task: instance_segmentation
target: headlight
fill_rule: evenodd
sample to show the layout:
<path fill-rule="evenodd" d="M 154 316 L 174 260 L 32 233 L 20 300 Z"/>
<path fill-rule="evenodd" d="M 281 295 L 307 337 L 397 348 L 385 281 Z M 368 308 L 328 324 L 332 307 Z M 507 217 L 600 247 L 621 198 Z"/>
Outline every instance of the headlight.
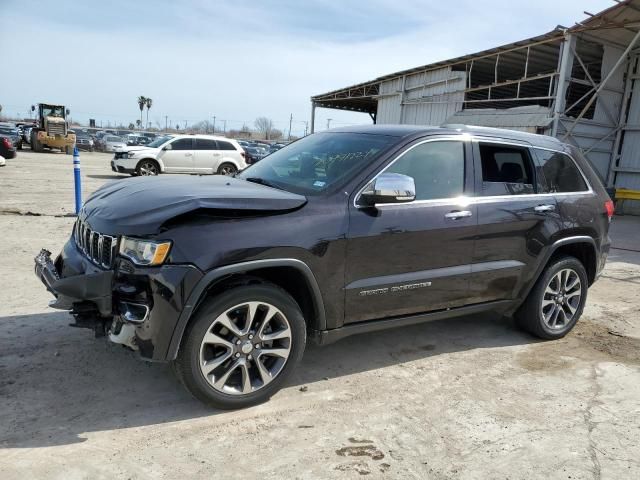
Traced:
<path fill-rule="evenodd" d="M 159 242 L 143 240 L 127 237 L 122 237 L 120 244 L 119 253 L 133 262 L 138 265 L 147 266 L 152 266 L 161 265 L 167 257 L 171 246 L 171 242 Z"/>
<path fill-rule="evenodd" d="M 128 158 L 132 158 L 135 157 L 136 153 L 137 152 L 128 152 L 127 154 Z"/>

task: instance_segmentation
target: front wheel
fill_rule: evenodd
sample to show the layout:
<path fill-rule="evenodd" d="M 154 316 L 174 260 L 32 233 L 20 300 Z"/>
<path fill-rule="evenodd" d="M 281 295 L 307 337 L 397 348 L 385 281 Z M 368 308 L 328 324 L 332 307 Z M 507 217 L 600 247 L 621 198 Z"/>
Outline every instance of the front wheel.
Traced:
<path fill-rule="evenodd" d="M 147 159 L 148 160 L 143 160 L 139 162 L 136 168 L 136 174 L 140 176 L 157 176 L 160 172 L 160 168 L 157 162 L 153 160 Z"/>
<path fill-rule="evenodd" d="M 238 170 L 234 164 L 226 162 L 220 165 L 217 171 L 217 174 L 223 175 L 230 176 L 234 175 Z"/>
<path fill-rule="evenodd" d="M 556 339 L 564 337 L 574 327 L 581 315 L 587 298 L 588 280 L 585 268 L 577 258 L 569 256 L 564 256 L 554 260 L 548 265 L 525 301 L 516 313 L 515 318 L 518 324 L 524 329 L 536 336 L 545 339 Z"/>
<path fill-rule="evenodd" d="M 279 390 L 300 361 L 304 351 L 306 339 L 306 326 L 300 307 L 287 292 L 272 284 L 260 284 L 236 287 L 206 301 L 196 315 L 189 327 L 174 366 L 178 377 L 189 391 L 197 398 L 207 404 L 217 408 L 228 409 L 242 408 L 264 402 Z"/>

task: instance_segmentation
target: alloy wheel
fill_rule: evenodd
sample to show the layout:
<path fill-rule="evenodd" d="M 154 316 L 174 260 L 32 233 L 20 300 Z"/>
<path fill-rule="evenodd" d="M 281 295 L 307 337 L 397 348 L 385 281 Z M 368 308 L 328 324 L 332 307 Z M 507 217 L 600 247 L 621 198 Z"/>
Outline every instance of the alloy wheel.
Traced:
<path fill-rule="evenodd" d="M 140 165 L 139 169 L 140 171 L 140 175 L 145 176 L 149 176 L 158 175 L 158 169 L 155 163 L 151 162 L 144 162 Z"/>
<path fill-rule="evenodd" d="M 225 164 L 220 167 L 218 173 L 224 175 L 229 176 L 235 174 L 237 170 L 236 170 L 234 166 Z"/>
<path fill-rule="evenodd" d="M 199 359 L 200 371 L 209 384 L 219 392 L 232 395 L 245 395 L 261 389 L 273 381 L 283 369 L 291 352 L 292 334 L 289 322 L 283 313 L 276 307 L 266 302 L 247 302 L 235 306 L 225 311 L 215 319 L 207 330 L 201 342 Z"/>
<path fill-rule="evenodd" d="M 546 326 L 553 330 L 559 330 L 565 328 L 573 319 L 580 305 L 582 294 L 582 287 L 579 275 L 572 269 L 562 269 L 555 274 L 550 280 L 545 290 L 541 304 L 541 312 L 543 320 Z"/>

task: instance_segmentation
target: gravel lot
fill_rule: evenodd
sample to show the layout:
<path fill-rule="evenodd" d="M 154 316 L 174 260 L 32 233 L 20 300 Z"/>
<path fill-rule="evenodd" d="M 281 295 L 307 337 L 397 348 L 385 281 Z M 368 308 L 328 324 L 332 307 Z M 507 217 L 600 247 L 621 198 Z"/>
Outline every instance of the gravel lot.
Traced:
<path fill-rule="evenodd" d="M 47 308 L 50 297 L 33 274 L 33 256 L 43 247 L 57 253 L 71 231 L 73 203 L 72 158 L 62 154 L 34 154 L 26 149 L 0 169 L 0 266 L 3 286 L 0 290 L 0 479 L 49 478 L 69 479 L 218 478 L 414 478 L 427 479 L 460 478 L 633 479 L 640 476 L 640 217 L 616 217 L 612 233 L 615 248 L 602 278 L 592 287 L 582 321 L 566 339 L 543 343 L 515 329 L 508 321 L 486 316 L 436 322 L 350 338 L 324 348 L 309 347 L 294 380 L 267 404 L 241 411 L 223 412 L 207 410 L 185 392 L 166 365 L 142 363 L 134 354 L 94 336 L 90 331 L 69 328 L 70 316 Z M 110 179 L 127 177 L 110 174 L 109 154 L 81 153 L 85 195 Z"/>

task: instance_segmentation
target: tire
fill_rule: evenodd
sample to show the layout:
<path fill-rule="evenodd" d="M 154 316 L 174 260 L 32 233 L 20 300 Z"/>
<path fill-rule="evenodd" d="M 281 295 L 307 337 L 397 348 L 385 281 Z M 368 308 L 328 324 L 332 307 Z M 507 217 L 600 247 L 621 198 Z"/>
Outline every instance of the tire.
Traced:
<path fill-rule="evenodd" d="M 31 142 L 31 150 L 35 152 L 40 152 L 42 151 L 42 147 L 37 139 L 37 132 L 32 133 Z"/>
<path fill-rule="evenodd" d="M 155 160 L 149 159 L 143 159 L 137 164 L 136 169 L 136 175 L 141 176 L 157 176 L 161 172 L 159 164 Z"/>
<path fill-rule="evenodd" d="M 587 274 L 583 265 L 577 258 L 570 256 L 562 256 L 551 260 L 536 283 L 523 304 L 515 314 L 516 323 L 523 329 L 540 338 L 550 340 L 562 338 L 573 329 L 583 311 L 587 296 L 588 282 Z"/>
<path fill-rule="evenodd" d="M 23 143 L 24 142 L 20 141 L 17 146 L 17 150 L 22 150 L 23 148 Z"/>
<path fill-rule="evenodd" d="M 237 167 L 233 164 L 228 162 L 225 162 L 220 165 L 217 171 L 217 174 L 221 175 L 225 175 L 229 176 L 234 175 L 238 171 Z"/>
<path fill-rule="evenodd" d="M 66 146 L 64 150 L 65 154 L 70 155 L 73 153 L 73 147 L 69 146 Z"/>
<path fill-rule="evenodd" d="M 232 409 L 243 408 L 264 402 L 280 389 L 302 358 L 306 341 L 306 324 L 299 306 L 289 294 L 273 284 L 264 284 L 240 286 L 208 299 L 199 310 L 187 329 L 178 356 L 173 365 L 178 378 L 193 396 L 210 406 L 221 409 Z M 253 308 L 253 322 L 249 326 L 245 323 L 251 312 L 250 304 Z M 278 339 L 266 340 L 270 336 L 278 336 Z M 211 367 L 201 367 L 207 361 Z M 237 323 L 225 314 L 230 313 Z M 268 318 L 266 312 L 274 312 Z M 210 342 L 205 341 L 205 334 Z"/>

